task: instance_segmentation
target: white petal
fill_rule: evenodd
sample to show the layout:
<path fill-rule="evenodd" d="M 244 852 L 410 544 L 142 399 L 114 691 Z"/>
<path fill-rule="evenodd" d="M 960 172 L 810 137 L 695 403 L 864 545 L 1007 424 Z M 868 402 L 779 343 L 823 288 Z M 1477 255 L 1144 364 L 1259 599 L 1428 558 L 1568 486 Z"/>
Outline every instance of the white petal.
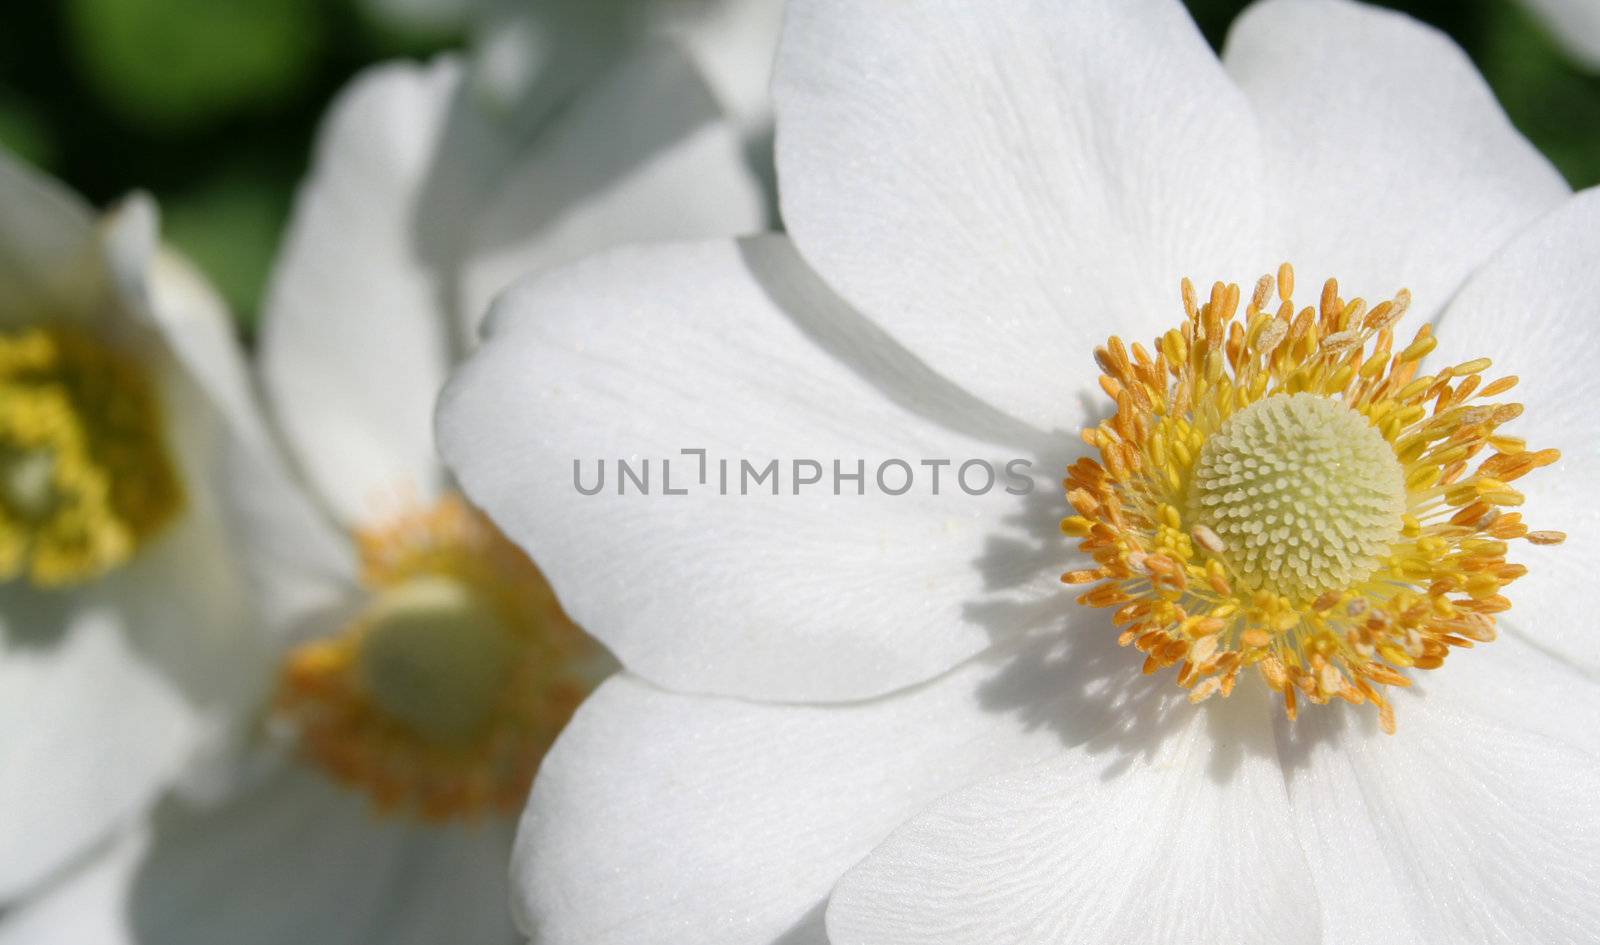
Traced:
<path fill-rule="evenodd" d="M 353 945 L 508 945 L 516 939 L 507 908 L 508 892 L 505 865 L 509 853 L 510 825 L 502 820 L 435 826 L 374 817 L 366 798 L 339 788 L 311 769 L 286 763 L 244 793 L 215 808 L 169 803 L 156 819 L 149 853 L 133 880 L 126 907 L 138 941 L 178 945 L 272 945 L 295 941 L 338 942 Z"/>
<path fill-rule="evenodd" d="M 212 393 L 242 379 L 229 377 L 233 365 L 196 363 L 209 355 L 224 355 L 203 339 L 175 339 L 170 332 L 185 328 L 163 316 L 159 327 L 170 349 L 150 358 L 160 380 L 166 440 L 184 486 L 184 504 L 174 522 L 152 538 L 126 566 L 84 589 L 113 601 L 124 612 L 131 638 L 195 705 L 224 717 L 223 724 L 247 724 L 267 686 L 275 640 L 249 590 L 252 579 L 246 570 L 252 548 L 290 531 L 299 542 L 300 567 L 309 568 L 327 561 L 329 546 L 336 547 L 325 522 L 315 532 L 304 528 L 281 497 L 296 492 L 278 476 L 282 470 L 251 401 L 220 405 Z M 239 504 L 259 503 L 285 515 L 267 524 L 240 516 Z M 246 536 L 241 528 L 269 529 Z"/>
<path fill-rule="evenodd" d="M 134 561 L 130 575 L 115 574 L 106 583 L 128 615 L 132 637 L 194 704 L 220 716 L 218 739 L 232 726 L 249 725 L 267 686 L 273 658 L 284 639 L 284 613 L 322 607 L 347 593 L 353 567 L 351 550 L 288 472 L 277 441 L 264 421 L 229 317 L 215 293 L 183 259 L 159 250 L 155 208 L 149 199 L 136 194 L 109 213 L 101 228 L 107 267 L 120 294 L 108 332 L 144 332 L 154 343 L 145 347 L 148 365 L 160 382 L 168 444 L 181 471 L 186 496 L 181 518 Z"/>
<path fill-rule="evenodd" d="M 667 693 L 626 674 L 610 680 L 582 707 L 542 766 L 512 861 L 520 925 L 538 941 L 641 945 L 822 942 L 822 902 L 839 876 L 899 824 L 951 789 L 1045 758 L 1069 757 L 1097 779 L 1158 742 L 1181 692 L 1168 681 L 1142 678 L 1138 654 L 1118 648 L 1106 627 L 1067 627 L 1064 645 L 1043 640 L 989 654 L 921 687 L 869 702 L 834 707 L 769 704 Z"/>
<path fill-rule="evenodd" d="M 713 91 L 720 104 L 746 134 L 770 130 L 771 111 L 768 87 L 784 0 L 698 0 L 692 3 L 661 3 L 656 0 L 543 0 L 537 3 L 503 0 L 485 4 L 474 28 L 472 82 L 476 91 L 502 108 L 524 130 L 539 129 L 586 88 L 603 81 L 607 72 L 641 48 L 667 40 L 684 49 Z"/>
<path fill-rule="evenodd" d="M 1277 227 L 1275 253 L 1294 264 L 1312 296 L 1324 278 L 1338 277 L 1347 297 L 1387 297 L 1402 286 L 1412 289 L 1417 313 L 1436 314 L 1472 270 L 1522 227 L 1561 200 L 1569 190 L 1557 172 L 1513 127 L 1470 60 L 1448 37 L 1401 14 L 1342 0 L 1263 0 L 1239 18 L 1229 35 L 1224 56 L 1227 67 L 1254 104 L 1265 140 Z"/>
<path fill-rule="evenodd" d="M 885 692 L 939 673 L 1017 628 L 979 606 L 1003 589 L 1063 599 L 1056 578 L 1068 554 L 1059 538 L 1056 487 L 1049 479 L 1029 496 L 1007 495 L 1006 462 L 1026 457 L 1040 476 L 1054 478 L 1060 459 L 1040 459 L 1025 432 L 932 374 L 828 294 L 780 236 L 742 242 L 638 248 L 610 253 L 513 289 L 498 304 L 484 347 L 457 376 L 441 400 L 440 447 L 472 497 L 539 561 L 573 619 L 611 647 L 629 669 L 672 688 L 787 700 L 851 698 Z M 955 486 L 957 467 L 969 460 L 987 461 L 1001 474 L 990 493 L 973 498 Z M 917 484 L 902 496 L 887 495 L 871 480 L 891 458 L 908 464 Z M 652 495 L 640 495 L 617 476 L 620 459 L 638 473 L 647 458 L 653 470 Z M 793 495 L 795 459 L 818 462 L 823 482 Z M 846 481 L 834 495 L 833 462 L 848 474 L 864 463 L 866 496 Z M 599 495 L 578 495 L 575 470 L 590 488 L 602 459 L 610 473 Z M 741 483 L 743 461 L 754 470 L 778 462 L 777 480 Z M 925 460 L 951 460 L 935 496 Z M 883 481 L 898 490 L 905 472 L 891 465 Z M 703 483 L 698 459 L 686 449 L 708 450 Z M 967 480 L 978 491 L 986 478 L 973 466 Z"/>
<path fill-rule="evenodd" d="M 62 596 L 11 585 L 0 591 L 0 611 L 5 617 L 0 633 L 0 771 L 0 809 L 5 811 L 6 828 L 0 831 L 0 903 L 8 902 L 81 856 L 117 826 L 146 807 L 169 784 L 192 749 L 198 733 L 194 712 L 168 677 L 160 659 L 151 659 L 134 630 L 182 634 L 184 628 L 151 627 L 130 616 L 115 593 Z M 159 592 L 171 598 L 175 585 L 168 582 Z"/>
<path fill-rule="evenodd" d="M 349 603 L 358 583 L 358 553 L 348 535 L 333 524 L 306 485 L 289 468 L 277 440 L 266 436 L 252 437 L 234 425 L 212 432 L 201 459 L 188 465 L 200 477 L 190 495 L 191 515 L 205 521 L 221 539 L 207 550 L 212 560 L 205 567 L 225 570 L 224 587 L 247 601 L 251 619 L 249 626 L 225 628 L 246 634 L 257 658 L 271 659 L 312 616 L 326 615 Z"/>
<path fill-rule="evenodd" d="M 737 132 L 727 123 L 691 64 L 670 48 L 634 59 L 599 87 L 578 98 L 558 119 L 551 123 L 509 171 L 473 231 L 463 274 L 465 300 L 461 309 L 470 335 L 495 295 L 520 276 L 624 243 L 745 234 L 762 229 L 766 210 L 760 186 L 746 165 Z"/>
<path fill-rule="evenodd" d="M 296 642 L 295 631 L 303 631 L 308 620 L 348 605 L 358 590 L 358 553 L 348 535 L 333 528 L 301 484 L 288 472 L 280 455 L 259 453 L 233 445 L 219 458 L 218 508 L 231 530 L 230 551 L 249 593 L 259 630 L 269 653 Z"/>
<path fill-rule="evenodd" d="M 37 319 L 40 306 L 77 308 L 70 300 L 92 297 L 98 286 L 83 286 L 83 271 L 93 252 L 93 213 L 78 197 L 54 181 L 24 165 L 20 160 L 0 147 L 0 204 L 7 209 L 0 217 L 0 324 L 12 324 L 18 319 Z"/>
<path fill-rule="evenodd" d="M 280 423 L 302 468 L 339 515 L 352 522 L 366 517 L 401 488 L 432 492 L 439 478 L 430 429 L 431 407 L 450 360 L 450 327 L 442 300 L 445 289 L 422 253 L 418 211 L 423 181 L 430 171 L 460 70 L 446 59 L 430 67 L 384 65 L 362 76 L 337 102 L 321 133 L 314 169 L 300 194 L 263 313 L 260 343 L 263 378 Z"/>
<path fill-rule="evenodd" d="M 268 435 L 254 395 L 234 321 L 219 294 L 187 259 L 160 246 L 159 211 L 151 196 L 138 191 L 117 203 L 102 217 L 96 231 L 98 254 L 116 298 L 100 315 L 102 332 L 149 357 L 151 371 L 159 375 L 175 369 L 189 388 L 170 398 L 169 411 L 202 424 L 217 424 L 229 435 L 257 449 L 265 449 Z"/>
<path fill-rule="evenodd" d="M 1590 0 L 1524 0 L 1525 4 L 1545 20 L 1551 36 L 1578 62 L 1592 69 L 1600 70 L 1600 4 Z"/>
<path fill-rule="evenodd" d="M 1440 346 L 1427 362 L 1430 370 L 1486 355 L 1496 362 L 1487 377 L 1516 374 L 1521 382 L 1507 397 L 1526 404 L 1526 413 L 1503 430 L 1527 438 L 1531 449 L 1559 448 L 1564 456 L 1556 465 L 1537 471 L 1513 484 L 1528 497 L 1520 511 L 1533 528 L 1565 531 L 1570 537 L 1564 545 L 1549 547 L 1515 543 L 1511 558 L 1530 567 L 1530 573 L 1510 586 L 1506 593 L 1516 606 L 1504 616 L 1508 623 L 1595 673 L 1600 673 L 1600 634 L 1594 631 L 1593 607 L 1584 593 L 1600 570 L 1600 512 L 1590 492 L 1600 479 L 1600 420 L 1593 407 L 1600 398 L 1600 376 L 1595 367 L 1600 344 L 1600 187 L 1575 195 L 1501 250 L 1468 284 L 1443 315 L 1439 327 Z"/>
<path fill-rule="evenodd" d="M 687 48 L 722 104 L 747 130 L 770 124 L 771 110 L 769 88 L 774 56 L 784 9 L 784 0 L 726 0 L 690 5 L 658 4 L 645 0 L 645 5 L 665 20 L 662 30 Z"/>
<path fill-rule="evenodd" d="M 1027 0 L 1009 5 L 1004 15 L 964 0 L 912 3 L 883 0 L 804 0 L 791 5 L 773 85 L 778 117 L 778 162 L 785 222 L 802 252 L 829 284 L 942 373 L 1014 416 L 1045 429 L 1068 429 L 1079 397 L 1093 381 L 1092 348 L 1111 334 L 1144 341 L 1181 318 L 1180 278 L 1252 280 L 1268 265 L 1260 243 L 1262 216 L 1260 150 L 1253 116 L 1179 3 L 1168 0 Z"/>
<path fill-rule="evenodd" d="M 125 304 L 120 308 L 148 309 L 151 299 L 150 284 L 160 241 L 159 211 L 153 199 L 147 193 L 135 192 L 112 205 L 99 220 L 97 230 L 102 259 L 113 287 Z"/>
<path fill-rule="evenodd" d="M 157 249 L 154 204 L 138 195 L 119 206 L 105 225 L 108 261 L 124 294 L 120 310 L 153 331 L 177 364 L 170 366 L 166 404 L 185 458 L 192 514 L 225 524 L 227 536 L 220 556 L 238 563 L 253 596 L 260 629 L 281 632 L 289 619 L 327 606 L 347 593 L 354 569 L 352 549 L 289 470 L 278 439 L 266 427 L 231 318 L 214 290 L 184 257 Z"/>
<path fill-rule="evenodd" d="M 833 945 L 988 945 L 995 942 L 1138 943 L 1221 942 L 1259 945 L 1320 942 L 1318 908 L 1306 862 L 1289 836 L 1291 827 L 1263 689 L 1251 686 L 1188 715 L 1158 750 L 1111 774 L 1069 758 L 993 780 L 948 797 L 897 831 L 836 886 L 826 916 Z"/>
<path fill-rule="evenodd" d="M 0 945 L 53 945 L 66 942 L 79 945 L 134 945 L 126 908 L 129 885 L 148 845 L 148 831 L 141 829 L 130 832 L 96 853 L 92 859 L 51 885 L 0 916 Z"/>
<path fill-rule="evenodd" d="M 1600 756 L 1600 686 L 1575 668 L 1539 648 L 1519 632 L 1508 632 L 1492 643 L 1453 653 L 1442 670 L 1414 674 L 1415 683 L 1410 693 L 1402 694 L 1397 713 L 1402 734 L 1410 715 L 1443 706 L 1439 711 L 1494 719 L 1564 743 L 1580 751 Z M 1414 698 L 1424 700 L 1416 709 L 1409 704 Z"/>
<path fill-rule="evenodd" d="M 638 46 L 647 33 L 647 21 L 640 13 L 660 4 L 629 0 L 540 0 L 534 4 L 518 0 L 490 0 L 481 4 L 473 29 L 470 83 L 473 97 L 496 109 L 526 136 L 536 134 L 580 93 L 597 82 Z"/>
<path fill-rule="evenodd" d="M 147 261 L 147 313 L 174 355 L 205 394 L 231 434 L 265 450 L 269 438 L 233 319 L 219 295 L 187 259 L 172 252 L 159 251 Z"/>
<path fill-rule="evenodd" d="M 1341 940 L 1388 945 L 1474 945 L 1512 941 L 1553 945 L 1586 942 L 1600 921 L 1594 878 L 1600 870 L 1600 820 L 1593 801 L 1600 788 L 1600 687 L 1509 638 L 1468 654 L 1457 654 L 1438 672 L 1420 674 L 1417 693 L 1398 696 L 1399 733 L 1389 737 L 1377 732 L 1368 712 L 1307 711 L 1280 735 L 1294 817 L 1324 908 L 1325 928 L 1340 930 Z"/>

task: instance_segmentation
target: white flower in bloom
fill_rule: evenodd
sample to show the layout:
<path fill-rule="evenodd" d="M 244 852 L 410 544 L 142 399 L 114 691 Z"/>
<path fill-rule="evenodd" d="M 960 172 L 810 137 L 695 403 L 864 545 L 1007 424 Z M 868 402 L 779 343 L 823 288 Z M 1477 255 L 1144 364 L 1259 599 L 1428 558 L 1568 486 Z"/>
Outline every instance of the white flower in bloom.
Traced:
<path fill-rule="evenodd" d="M 0 911 L 93 848 L 170 785 L 197 749 L 225 726 L 234 706 L 237 677 L 229 673 L 247 640 L 243 589 L 218 508 L 221 489 L 249 486 L 223 467 L 228 449 L 260 440 L 259 420 L 249 411 L 243 365 L 222 303 L 186 264 L 158 248 L 155 207 L 144 197 L 131 197 L 100 219 L 79 198 L 0 151 L 0 464 L 0 810 Z"/>
<path fill-rule="evenodd" d="M 615 651 L 626 669 L 590 697 L 544 762 L 512 861 L 520 926 L 540 942 L 671 943 L 866 943 L 1143 942 L 1580 943 L 1599 926 L 1600 648 L 1583 591 L 1600 562 L 1599 519 L 1586 491 L 1600 473 L 1595 331 L 1600 282 L 1600 191 L 1575 194 L 1514 130 L 1460 49 L 1404 16 L 1339 0 L 1267 0 L 1235 24 L 1220 62 L 1173 0 L 1019 0 L 994 8 L 951 0 L 794 0 L 775 69 L 778 165 L 788 237 L 617 250 L 511 289 L 491 313 L 486 343 L 445 390 L 440 445 L 471 497 L 539 560 L 570 615 Z M 983 471 L 1024 459 L 1040 484 L 1023 496 L 989 485 Z M 616 475 L 652 460 L 652 491 Z"/>
<path fill-rule="evenodd" d="M 1553 39 L 1577 62 L 1591 69 L 1600 69 L 1600 0 L 1523 0 L 1526 6 L 1543 19 Z"/>
<path fill-rule="evenodd" d="M 532 562 L 454 492 L 434 453 L 432 404 L 453 360 L 470 347 L 481 302 L 517 273 L 627 240 L 748 232 L 761 226 L 767 201 L 746 168 L 740 138 L 692 67 L 668 49 L 636 59 L 590 90 L 526 145 L 507 140 L 464 83 L 458 61 L 379 67 L 356 81 L 330 113 L 273 278 L 259 339 L 264 386 L 287 444 L 288 464 L 263 460 L 256 487 L 235 497 L 248 524 L 250 571 L 277 635 L 272 654 L 253 663 L 266 735 L 211 798 L 175 798 L 116 849 L 0 922 L 0 942 L 280 943 L 284 942 L 503 943 L 513 941 L 506 874 L 514 823 L 543 750 L 610 662 L 565 616 Z M 302 474 L 302 487 L 280 470 L 285 464 Z"/>

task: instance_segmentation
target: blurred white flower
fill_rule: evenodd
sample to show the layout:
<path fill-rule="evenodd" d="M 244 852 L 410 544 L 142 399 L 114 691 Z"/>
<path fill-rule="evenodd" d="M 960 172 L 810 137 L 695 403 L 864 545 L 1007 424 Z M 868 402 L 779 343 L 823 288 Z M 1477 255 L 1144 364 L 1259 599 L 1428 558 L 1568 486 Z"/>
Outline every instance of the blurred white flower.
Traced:
<path fill-rule="evenodd" d="M 537 124 L 576 93 L 648 44 L 664 41 L 674 43 L 688 56 L 740 127 L 750 133 L 770 123 L 770 105 L 767 89 L 784 0 L 364 0 L 369 12 L 402 28 L 430 30 L 453 29 L 470 32 L 476 52 L 472 83 L 497 98 L 518 103 L 518 121 Z"/>
<path fill-rule="evenodd" d="M 1543 20 L 1553 38 L 1575 61 L 1591 70 L 1600 69 L 1600 0 L 1523 0 L 1524 4 Z"/>
<path fill-rule="evenodd" d="M 747 167 L 739 135 L 692 66 L 671 47 L 648 50 L 590 88 L 527 142 L 465 84 L 460 60 L 380 67 L 359 78 L 331 109 L 272 280 L 259 338 L 262 382 L 286 446 L 287 463 L 263 462 L 257 479 L 279 478 L 239 496 L 256 592 L 279 635 L 267 657 L 254 663 L 269 739 L 245 756 L 215 798 L 176 798 L 115 851 L 0 922 L 0 942 L 279 943 L 283 942 L 510 943 L 506 868 L 514 821 L 543 750 L 610 661 L 563 614 L 533 563 L 453 491 L 432 444 L 433 401 L 453 362 L 470 348 L 486 301 L 514 275 L 625 241 L 749 232 L 762 226 L 768 201 Z"/>
<path fill-rule="evenodd" d="M 1580 943 L 1600 925 L 1600 817 L 1599 641 L 1583 589 L 1600 563 L 1600 520 L 1585 488 L 1600 475 L 1596 361 L 1600 192 L 1576 194 L 1512 127 L 1463 53 L 1439 33 L 1398 14 L 1339 0 L 1266 0 L 1236 22 L 1219 63 L 1176 0 L 1018 0 L 1005 13 L 957 0 L 793 0 L 776 70 L 778 164 L 788 237 L 618 250 L 513 288 L 440 403 L 440 446 L 470 496 L 540 561 L 564 604 L 625 666 L 581 708 L 541 768 L 512 861 L 521 928 L 542 942 L 857 943 L 1142 942 Z M 1385 477 L 1403 459 L 1411 523 L 1386 504 L 1400 576 L 1233 604 L 1274 631 L 1253 636 L 1216 604 L 1264 580 L 1220 539 L 1140 497 L 1184 487 L 1202 444 L 1139 405 L 1157 403 L 1208 431 L 1260 394 L 1235 375 L 1362 402 L 1400 447 L 1362 460 Z M 1464 468 L 1489 427 L 1521 411 L 1469 406 L 1480 354 L 1521 375 L 1522 436 L 1565 452 L 1515 510 L 1511 487 Z M 1117 620 L 1075 604 L 1058 577 L 1083 563 L 1057 531 L 1067 506 L 1051 479 L 1081 455 L 1080 428 L 1107 451 L 1108 478 L 1150 468 L 1177 478 L 1072 497 L 1102 520 L 1065 526 L 1095 539 L 1109 585 L 1088 602 L 1128 604 Z M 1287 260 L 1376 300 L 1410 286 L 1409 324 L 1441 326 L 1402 351 L 1382 323 L 1405 306 L 1348 303 L 1332 288 L 1319 308 L 1270 307 L 1275 284 L 1179 303 L 1181 278 L 1253 278 Z M 714 464 L 806 459 L 866 472 L 867 483 L 782 481 L 781 494 L 723 495 Z M 666 459 L 688 495 L 576 494 L 572 461 Z M 967 494 L 950 479 L 964 459 L 1026 458 L 1043 483 L 1029 495 Z M 1516 567 L 1500 559 L 1525 514 L 1574 535 L 1564 547 L 1521 546 L 1500 640 L 1438 666 L 1446 649 L 1488 639 Z M 1512 474 L 1554 458 L 1496 434 L 1491 467 Z M 872 488 L 873 469 L 894 458 L 916 469 L 918 488 L 894 498 Z M 1249 518 L 1264 541 L 1323 546 L 1288 520 Z M 1183 333 L 1152 348 L 1100 347 L 1111 333 L 1146 342 L 1189 318 Z M 688 450 L 705 450 L 713 481 L 700 489 Z M 1340 698 L 1369 706 L 1306 706 L 1292 722 L 1281 706 Z M 1398 710 L 1399 734 L 1382 735 L 1375 704 Z M 1355 424 L 1370 430 L 1340 399 L 1311 399 Z M 951 461 L 937 495 L 922 463 Z M 1286 344 L 1272 373 L 1254 373 L 1277 341 Z"/>
<path fill-rule="evenodd" d="M 158 248 L 156 212 L 148 198 L 135 195 L 99 219 L 81 199 L 0 151 L 0 469 L 0 810 L 0 911 L 89 851 L 171 785 L 195 752 L 226 725 L 237 697 L 232 669 L 251 638 L 234 548 L 218 513 L 221 492 L 235 486 L 221 460 L 231 447 L 261 442 L 262 428 L 250 409 L 243 363 L 221 302 L 186 263 Z"/>

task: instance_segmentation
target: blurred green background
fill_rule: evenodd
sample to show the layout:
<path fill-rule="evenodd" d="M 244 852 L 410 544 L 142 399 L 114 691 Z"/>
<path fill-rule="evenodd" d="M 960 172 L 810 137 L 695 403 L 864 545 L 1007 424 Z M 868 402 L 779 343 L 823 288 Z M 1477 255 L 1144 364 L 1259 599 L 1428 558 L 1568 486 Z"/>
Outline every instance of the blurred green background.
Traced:
<path fill-rule="evenodd" d="M 0 142 L 44 167 L 100 205 L 138 186 L 153 192 L 164 207 L 166 235 L 200 264 L 223 290 L 248 330 L 298 180 L 303 175 L 317 121 L 333 94 L 363 65 L 396 56 L 420 57 L 458 44 L 461 38 L 445 30 L 396 25 L 352 0 L 61 0 L 7 5 L 0 29 Z M 1600 77 L 1585 75 L 1559 53 L 1535 21 L 1514 0 L 1394 0 L 1387 4 L 1444 28 L 1470 52 L 1517 124 L 1579 188 L 1600 182 Z M 1190 8 L 1213 43 L 1218 43 L 1245 0 L 1190 0 Z"/>

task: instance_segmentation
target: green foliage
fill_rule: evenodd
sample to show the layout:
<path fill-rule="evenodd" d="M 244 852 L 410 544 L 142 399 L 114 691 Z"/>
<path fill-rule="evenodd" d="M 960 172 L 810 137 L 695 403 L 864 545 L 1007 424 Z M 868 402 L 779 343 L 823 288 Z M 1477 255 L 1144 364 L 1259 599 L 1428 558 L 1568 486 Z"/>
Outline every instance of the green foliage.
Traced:
<path fill-rule="evenodd" d="M 96 91 L 128 117 L 165 126 L 183 126 L 243 107 L 278 100 L 305 78 L 304 67 L 322 41 L 324 23 L 315 0 L 70 0 L 70 38 L 78 60 Z"/>
<path fill-rule="evenodd" d="M 0 32 L 0 143 L 57 176 L 102 206 L 137 188 L 151 191 L 162 205 L 166 237 L 202 265 L 247 326 L 251 326 L 296 185 L 306 168 L 312 138 L 328 102 L 362 67 L 397 56 L 424 57 L 459 43 L 461 37 L 437 31 L 419 32 L 383 23 L 350 0 L 69 0 L 61 3 L 11 4 Z"/>
<path fill-rule="evenodd" d="M 1576 189 L 1600 184 L 1600 75 L 1587 75 L 1571 67 L 1531 15 L 1517 4 L 1505 3 L 1490 7 L 1482 41 L 1474 50 L 1477 61 L 1515 123 L 1551 159 Z"/>
<path fill-rule="evenodd" d="M 0 145 L 37 165 L 48 166 L 54 159 L 54 145 L 48 128 L 31 104 L 23 99 L 0 93 Z"/>

